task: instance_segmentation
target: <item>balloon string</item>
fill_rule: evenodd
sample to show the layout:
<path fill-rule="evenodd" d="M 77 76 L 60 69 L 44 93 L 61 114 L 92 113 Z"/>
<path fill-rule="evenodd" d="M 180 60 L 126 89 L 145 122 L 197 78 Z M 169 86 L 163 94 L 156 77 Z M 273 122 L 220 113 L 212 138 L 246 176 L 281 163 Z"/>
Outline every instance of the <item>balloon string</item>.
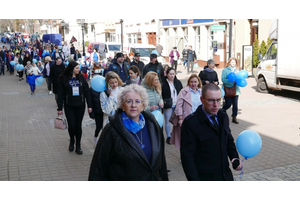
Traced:
<path fill-rule="evenodd" d="M 242 165 L 243 161 L 248 159 L 247 158 L 246 156 L 242 161 L 241 163 L 241 167 L 238 168 L 242 171 L 241 172 L 239 175 L 239 178 L 241 178 L 242 173 L 243 175 L 242 167 L 243 169 Z"/>

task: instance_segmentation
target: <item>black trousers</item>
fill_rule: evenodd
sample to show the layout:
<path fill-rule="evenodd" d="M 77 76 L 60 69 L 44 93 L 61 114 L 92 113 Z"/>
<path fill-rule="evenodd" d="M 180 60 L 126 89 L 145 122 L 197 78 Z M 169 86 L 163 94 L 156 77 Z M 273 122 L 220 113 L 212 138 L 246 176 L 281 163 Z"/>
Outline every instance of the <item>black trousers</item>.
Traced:
<path fill-rule="evenodd" d="M 64 109 L 66 117 L 68 124 L 68 130 L 70 138 L 70 145 L 74 145 L 76 138 L 76 149 L 79 148 L 81 148 L 80 141 L 81 143 L 82 131 L 82 122 L 85 110 L 85 104 L 81 105 L 83 106 L 73 106 L 75 107 L 69 106 L 64 106 Z"/>
<path fill-rule="evenodd" d="M 175 69 L 175 73 L 177 70 L 177 65 L 178 61 L 177 60 L 173 60 L 171 66 L 171 67 Z"/>
<path fill-rule="evenodd" d="M 103 113 L 101 114 L 94 114 L 95 118 L 96 128 L 94 136 L 97 137 L 99 136 L 99 133 L 103 126 Z"/>
<path fill-rule="evenodd" d="M 17 71 L 19 75 L 19 78 L 23 78 L 23 70 L 21 71 Z"/>

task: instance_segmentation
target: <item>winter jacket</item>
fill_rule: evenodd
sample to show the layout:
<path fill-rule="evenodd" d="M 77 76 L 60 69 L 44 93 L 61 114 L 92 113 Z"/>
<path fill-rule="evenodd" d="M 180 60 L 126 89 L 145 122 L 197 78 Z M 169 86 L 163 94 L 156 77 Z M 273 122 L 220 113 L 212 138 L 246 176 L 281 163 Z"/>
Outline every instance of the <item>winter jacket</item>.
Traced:
<path fill-rule="evenodd" d="M 48 77 L 47 74 L 47 68 L 46 67 L 47 63 L 46 62 L 42 71 L 43 77 L 46 78 Z M 49 63 L 49 71 L 50 69 L 51 71 L 51 66 L 55 63 L 51 61 Z M 49 72 L 49 76 L 50 76 L 50 71 Z"/>
<path fill-rule="evenodd" d="M 157 73 L 159 78 L 160 82 L 162 82 L 162 80 L 164 77 L 164 72 L 163 68 L 161 64 L 157 62 L 154 64 L 150 62 L 151 63 L 149 63 L 144 67 L 143 74 L 143 78 L 145 77 L 147 73 L 152 71 Z"/>
<path fill-rule="evenodd" d="M 89 113 L 90 118 L 95 118 L 95 114 L 99 115 L 103 115 L 103 113 L 100 101 L 100 92 L 98 92 L 92 89 L 92 88 L 91 86 L 90 91 L 92 103 L 92 111 L 93 112 Z"/>
<path fill-rule="evenodd" d="M 148 161 L 142 149 L 135 139 L 132 133 L 129 132 L 125 127 L 122 120 L 122 110 L 118 109 L 115 115 L 109 117 L 109 123 L 104 128 L 102 132 L 93 156 L 92 162 L 90 168 L 88 181 L 168 181 L 168 176 L 167 171 L 166 160 L 164 152 L 164 136 L 157 122 L 152 114 L 146 111 L 142 112 L 146 122 L 151 139 L 152 152 L 152 157 L 150 163 Z"/>
<path fill-rule="evenodd" d="M 62 74 L 65 69 L 65 66 L 62 62 L 61 65 L 57 65 L 55 64 L 50 67 L 50 72 L 49 76 L 52 82 L 53 86 L 53 92 L 54 94 L 58 94 L 58 79 L 61 74 Z"/>
<path fill-rule="evenodd" d="M 119 63 L 118 64 L 117 60 L 113 60 L 108 69 L 108 71 L 113 71 L 119 75 L 120 79 L 124 82 L 126 82 L 126 81 L 129 77 L 129 73 L 128 71 L 130 67 L 128 63 L 125 60 L 122 64 L 122 67 L 124 71 L 123 73 L 125 72 L 125 76 L 124 73 L 122 76 L 121 71 L 121 67 Z M 104 77 L 106 75 L 105 73 Z"/>
<path fill-rule="evenodd" d="M 225 92 L 224 88 L 224 84 L 227 87 L 233 87 L 234 85 L 234 83 L 229 81 L 227 77 L 228 75 L 231 71 L 232 70 L 234 70 L 229 66 L 225 68 L 222 71 L 222 76 L 221 76 L 223 84 L 222 87 L 222 88 Z M 236 86 L 236 96 L 240 95 L 241 94 L 240 89 L 240 87 L 239 86 L 235 84 Z M 238 73 L 238 69 L 236 67 L 235 71 L 232 71 L 237 74 Z"/>
<path fill-rule="evenodd" d="M 75 54 L 74 52 L 74 60 L 77 61 L 80 57 L 81 59 L 81 54 L 79 53 L 80 54 Z"/>
<path fill-rule="evenodd" d="M 205 69 L 207 68 L 209 67 L 205 66 L 204 69 L 205 70 L 203 70 L 198 74 L 200 75 L 198 75 L 202 83 L 202 86 L 206 85 L 206 82 L 204 81 L 209 81 L 209 83 L 218 82 L 217 86 L 218 84 L 219 86 L 219 83 L 218 76 L 216 71 L 209 72 L 206 70 Z"/>
<path fill-rule="evenodd" d="M 63 107 L 63 103 L 66 106 L 80 106 L 85 104 L 85 99 L 87 102 L 88 108 L 92 108 L 92 103 L 91 96 L 88 84 L 83 75 L 81 73 L 79 76 L 80 87 L 79 85 L 79 95 L 77 96 L 73 96 L 73 91 L 72 87 L 69 83 L 69 79 L 67 78 L 62 79 L 64 80 L 58 81 L 58 102 L 57 100 L 58 106 L 58 111 L 61 111 Z"/>
<path fill-rule="evenodd" d="M 33 75 L 27 75 L 27 81 L 29 84 L 30 85 L 35 85 L 35 79 L 41 76 L 42 75 L 37 75 L 31 74 Z"/>
<path fill-rule="evenodd" d="M 170 86 L 166 78 L 164 78 L 162 82 L 162 97 L 163 99 L 167 99 L 171 98 L 171 93 Z M 177 79 L 176 75 L 173 82 L 174 82 L 174 85 L 177 92 L 177 96 L 178 96 L 180 92 L 183 87 L 181 81 Z"/>
<path fill-rule="evenodd" d="M 142 77 L 143 79 L 143 72 L 145 65 L 143 62 L 139 61 L 138 62 L 137 64 L 135 61 L 132 61 L 130 64 L 130 66 L 134 65 L 137 66 L 140 72 L 140 74 Z"/>
<path fill-rule="evenodd" d="M 29 57 L 24 56 L 23 61 L 23 66 L 25 67 L 26 66 L 28 61 L 30 61 L 32 64 L 32 59 L 29 55 Z"/>
<path fill-rule="evenodd" d="M 197 60 L 196 54 L 194 50 L 187 50 L 187 55 L 188 61 L 192 61 Z"/>
<path fill-rule="evenodd" d="M 143 80 L 141 84 L 145 89 L 146 87 L 146 90 L 148 95 L 149 103 L 148 107 L 145 109 L 148 111 L 150 111 L 150 107 L 154 105 L 159 106 L 159 103 L 162 103 L 163 105 L 163 100 L 161 95 L 157 92 L 155 88 L 151 87 L 148 86 L 145 82 L 145 80 Z"/>
<path fill-rule="evenodd" d="M 58 53 L 60 58 L 62 58 L 62 62 L 64 62 L 65 61 L 65 57 L 63 53 Z M 57 57 L 56 58 L 56 54 L 55 51 L 51 57 L 53 58 L 50 58 L 54 61 L 55 61 Z"/>

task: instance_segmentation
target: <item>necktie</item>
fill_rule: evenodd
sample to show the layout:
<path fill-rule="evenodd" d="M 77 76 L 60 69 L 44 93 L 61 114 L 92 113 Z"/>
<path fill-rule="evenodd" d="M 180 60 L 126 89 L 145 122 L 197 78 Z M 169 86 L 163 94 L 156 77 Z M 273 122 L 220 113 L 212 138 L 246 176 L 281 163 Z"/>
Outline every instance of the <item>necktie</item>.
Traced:
<path fill-rule="evenodd" d="M 219 126 L 215 118 L 216 116 L 217 115 L 212 115 L 210 118 L 212 119 L 214 126 L 217 130 L 219 130 Z"/>

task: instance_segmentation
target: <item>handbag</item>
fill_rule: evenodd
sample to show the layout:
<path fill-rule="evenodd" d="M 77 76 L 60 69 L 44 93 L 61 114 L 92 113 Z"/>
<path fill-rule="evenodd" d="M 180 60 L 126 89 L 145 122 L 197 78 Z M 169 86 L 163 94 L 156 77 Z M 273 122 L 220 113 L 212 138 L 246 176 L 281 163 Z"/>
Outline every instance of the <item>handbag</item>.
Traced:
<path fill-rule="evenodd" d="M 170 123 L 174 126 L 178 126 L 179 117 L 177 115 L 176 117 L 175 108 L 174 111 L 173 111 L 171 116 L 169 120 Z"/>
<path fill-rule="evenodd" d="M 54 126 L 55 128 L 64 130 L 68 128 L 67 126 L 67 122 L 66 119 L 61 117 L 61 115 L 57 115 L 59 116 L 54 120 Z"/>
<path fill-rule="evenodd" d="M 172 98 L 170 98 L 162 100 L 164 101 L 164 108 L 163 106 L 164 109 L 171 108 L 172 108 L 173 102 Z"/>
<path fill-rule="evenodd" d="M 198 63 L 196 63 L 198 62 L 194 63 L 194 67 L 195 69 L 199 67 Z"/>
<path fill-rule="evenodd" d="M 236 95 L 236 86 L 235 83 L 233 87 L 226 87 L 224 84 L 224 87 L 225 95 L 223 96 L 228 97 L 235 97 Z"/>

